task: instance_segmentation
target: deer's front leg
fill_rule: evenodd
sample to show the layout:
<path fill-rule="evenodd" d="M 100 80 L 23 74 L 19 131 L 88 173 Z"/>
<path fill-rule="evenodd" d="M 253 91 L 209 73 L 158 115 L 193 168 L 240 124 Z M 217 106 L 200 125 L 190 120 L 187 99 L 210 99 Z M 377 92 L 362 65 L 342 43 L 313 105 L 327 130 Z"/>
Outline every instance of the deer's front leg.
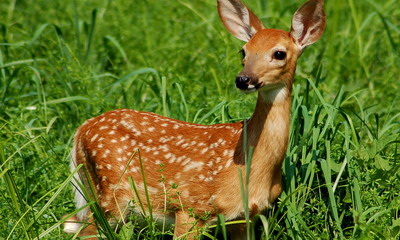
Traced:
<path fill-rule="evenodd" d="M 230 239 L 233 240 L 245 240 L 249 239 L 247 237 L 246 224 L 233 224 L 235 225 L 230 225 L 227 227 L 227 231 L 229 232 Z"/>

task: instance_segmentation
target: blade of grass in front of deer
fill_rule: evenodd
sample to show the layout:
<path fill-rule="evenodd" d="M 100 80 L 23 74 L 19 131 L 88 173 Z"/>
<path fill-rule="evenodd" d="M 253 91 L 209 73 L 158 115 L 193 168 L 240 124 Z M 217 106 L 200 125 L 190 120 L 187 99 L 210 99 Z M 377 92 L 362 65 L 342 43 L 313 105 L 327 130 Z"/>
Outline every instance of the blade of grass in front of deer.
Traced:
<path fill-rule="evenodd" d="M 254 219 L 254 222 L 257 222 L 257 218 L 258 219 L 261 221 L 265 236 L 265 239 L 267 240 L 271 239 L 269 237 L 269 224 L 267 218 L 263 215 L 256 215 Z M 255 234 L 255 233 L 253 230 L 253 234 Z M 252 229 L 254 230 L 254 228 Z"/>
<path fill-rule="evenodd" d="M 138 157 L 141 170 L 142 178 L 143 179 L 143 183 L 146 199 L 147 204 L 150 218 L 150 223 L 151 223 L 155 222 L 153 220 L 152 206 L 150 200 L 150 198 L 148 190 L 146 178 L 144 170 L 143 162 L 141 156 L 140 151 L 138 151 Z M 149 224 L 150 229 L 152 230 L 153 225 L 151 224 Z"/>
<path fill-rule="evenodd" d="M 133 189 L 138 201 L 141 209 L 142 211 L 143 217 L 146 217 L 147 216 L 146 211 L 146 209 L 145 209 L 141 199 L 136 185 L 132 177 L 133 176 L 129 176 L 129 182 L 131 186 L 132 190 Z"/>
<path fill-rule="evenodd" d="M 63 219 L 63 221 L 59 221 L 57 222 L 53 225 L 46 229 L 46 230 L 36 237 L 31 240 L 39 240 L 44 238 L 49 234 L 55 230 L 60 228 L 61 225 L 64 224 L 64 223 L 66 219 Z M 81 208 L 75 210 L 68 215 L 69 217 L 74 215 L 85 208 L 91 206 L 89 205 L 96 203 L 93 201 L 85 205 Z M 78 236 L 80 231 L 82 231 L 85 227 L 83 224 L 71 239 L 76 239 Z"/>
<path fill-rule="evenodd" d="M 243 180 L 243 175 L 242 170 L 238 165 L 238 174 L 240 182 L 240 190 L 242 202 L 243 205 L 246 222 L 246 227 L 247 237 L 249 234 L 249 230 L 250 230 L 248 226 L 248 222 L 249 218 L 248 217 L 249 213 L 248 204 L 248 199 L 246 193 L 245 184 Z M 249 237 L 248 239 L 250 239 Z"/>
<path fill-rule="evenodd" d="M 251 159 L 248 159 L 252 157 L 253 150 L 249 150 L 252 147 L 248 146 L 247 120 L 245 119 L 244 118 L 243 125 L 243 146 L 245 166 L 245 182 L 243 182 L 242 169 L 238 166 L 239 172 L 240 182 L 242 199 L 245 213 L 246 227 L 247 239 L 251 239 L 251 235 L 250 233 L 251 227 L 250 223 L 249 202 L 249 183 L 250 175 L 251 163 Z"/>
<path fill-rule="evenodd" d="M 96 225 L 100 226 L 99 231 L 100 235 L 104 234 L 108 239 L 114 239 L 114 232 L 104 213 L 98 203 L 98 200 L 96 192 L 92 182 L 90 181 L 86 181 L 88 185 L 85 185 L 78 180 L 76 180 L 83 195 L 88 202 L 90 201 L 94 201 L 94 203 L 90 205 L 90 208 L 93 214 L 94 219 L 96 220 L 95 223 Z M 83 176 L 80 177 L 83 179 L 90 179 L 90 175 L 88 171 L 85 166 L 80 167 L 83 171 Z M 77 166 L 81 166 L 83 164 L 81 164 Z"/>
<path fill-rule="evenodd" d="M 129 161 L 128 162 L 123 170 L 119 179 L 118 178 L 117 186 L 113 191 L 113 197 L 116 203 L 118 210 L 119 214 L 120 213 L 121 220 L 125 225 L 126 223 L 124 218 L 126 209 L 123 211 L 120 207 L 118 203 L 118 198 L 117 200 L 116 192 L 117 192 L 123 177 L 127 171 L 127 170 L 130 165 L 130 164 L 133 160 L 133 159 L 137 152 L 135 151 L 130 157 Z"/>
<path fill-rule="evenodd" d="M 217 226 L 221 226 L 221 230 L 223 237 L 224 240 L 227 240 L 227 232 L 226 227 L 225 218 L 223 214 L 219 214 L 218 217 L 218 221 Z M 216 238 L 216 234 L 219 232 L 217 231 L 216 230 L 215 236 Z"/>

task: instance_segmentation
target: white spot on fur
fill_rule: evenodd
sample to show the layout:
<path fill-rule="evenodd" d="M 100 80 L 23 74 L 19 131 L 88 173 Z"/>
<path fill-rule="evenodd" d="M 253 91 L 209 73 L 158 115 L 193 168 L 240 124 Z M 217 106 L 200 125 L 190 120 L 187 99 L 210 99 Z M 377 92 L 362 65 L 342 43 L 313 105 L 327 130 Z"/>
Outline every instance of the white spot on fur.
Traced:
<path fill-rule="evenodd" d="M 176 162 L 179 163 L 184 159 L 187 157 L 185 155 L 183 156 L 178 157 Z"/>
<path fill-rule="evenodd" d="M 183 139 L 180 140 L 174 144 L 177 146 L 179 146 L 184 142 L 186 141 Z"/>
<path fill-rule="evenodd" d="M 104 158 L 105 158 L 110 154 L 110 150 L 107 149 L 107 151 L 106 149 L 102 156 Z"/>
<path fill-rule="evenodd" d="M 167 145 L 163 144 L 165 145 L 161 145 L 157 148 L 164 152 L 168 152 L 169 150 L 169 149 L 168 145 Z"/>
<path fill-rule="evenodd" d="M 205 154 L 209 149 L 208 147 L 206 148 L 204 148 L 201 152 L 201 154 Z"/>
<path fill-rule="evenodd" d="M 191 162 L 185 166 L 183 170 L 185 172 L 189 171 L 193 169 L 198 169 L 196 170 L 200 171 L 202 170 L 202 166 L 205 164 L 202 162 Z"/>
<path fill-rule="evenodd" d="M 95 141 L 99 135 L 100 134 L 96 134 L 91 138 L 91 142 Z"/>
<path fill-rule="evenodd" d="M 139 170 L 139 168 L 137 167 L 133 167 L 130 169 L 132 173 L 137 173 Z"/>
<path fill-rule="evenodd" d="M 100 127 L 99 130 L 104 130 L 109 128 L 109 126 L 108 125 L 104 125 Z"/>
<path fill-rule="evenodd" d="M 189 145 L 189 143 L 186 143 L 181 146 L 183 148 L 187 148 Z"/>
<path fill-rule="evenodd" d="M 206 178 L 205 177 L 205 181 L 209 183 L 213 181 L 213 177 L 210 176 Z"/>
<path fill-rule="evenodd" d="M 184 166 L 189 163 L 191 162 L 191 158 L 188 158 L 180 165 Z"/>
<path fill-rule="evenodd" d="M 225 167 L 225 168 L 229 168 L 233 162 L 233 161 L 234 160 L 230 159 L 226 162 Z"/>

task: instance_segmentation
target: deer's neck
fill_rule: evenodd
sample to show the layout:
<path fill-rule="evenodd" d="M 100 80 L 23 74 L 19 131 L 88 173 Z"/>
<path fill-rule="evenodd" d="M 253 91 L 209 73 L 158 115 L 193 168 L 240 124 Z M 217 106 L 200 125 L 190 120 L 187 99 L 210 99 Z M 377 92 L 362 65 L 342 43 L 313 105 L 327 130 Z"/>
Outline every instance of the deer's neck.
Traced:
<path fill-rule="evenodd" d="M 287 149 L 289 132 L 290 119 L 291 89 L 284 87 L 266 92 L 260 92 L 254 114 L 248 122 L 247 126 L 248 144 L 250 147 L 254 147 L 254 151 L 252 159 L 250 178 L 250 191 L 250 197 L 255 199 L 251 202 L 260 203 L 259 208 L 262 202 L 266 202 L 261 199 L 263 195 L 269 195 L 269 202 L 272 202 L 281 193 L 281 177 L 282 179 L 281 169 L 282 163 Z M 261 191 L 266 190 L 268 194 Z"/>
<path fill-rule="evenodd" d="M 256 108 L 252 117 L 247 122 L 247 145 L 254 148 L 252 159 L 249 187 L 249 205 L 252 215 L 267 207 L 271 206 L 272 202 L 278 197 L 281 192 L 281 168 L 288 142 L 290 117 L 291 89 L 285 87 L 282 87 L 263 92 L 259 92 Z M 240 167 L 244 177 L 246 170 L 243 142 L 245 135 L 242 130 L 235 151 L 234 160 L 235 164 L 232 164 L 224 175 L 217 193 L 218 206 L 227 211 L 231 209 L 227 215 L 227 219 L 234 219 L 239 216 L 243 212 L 240 194 L 240 180 L 237 174 L 237 168 Z M 236 201 L 231 200 L 236 198 Z"/>
<path fill-rule="evenodd" d="M 256 108 L 253 115 L 247 124 L 247 132 L 248 144 L 250 147 L 254 147 L 253 164 L 259 164 L 260 160 L 264 164 L 271 164 L 275 161 L 280 162 L 285 153 L 287 145 L 289 131 L 290 117 L 291 91 L 287 87 L 282 87 L 266 92 L 259 92 Z"/>

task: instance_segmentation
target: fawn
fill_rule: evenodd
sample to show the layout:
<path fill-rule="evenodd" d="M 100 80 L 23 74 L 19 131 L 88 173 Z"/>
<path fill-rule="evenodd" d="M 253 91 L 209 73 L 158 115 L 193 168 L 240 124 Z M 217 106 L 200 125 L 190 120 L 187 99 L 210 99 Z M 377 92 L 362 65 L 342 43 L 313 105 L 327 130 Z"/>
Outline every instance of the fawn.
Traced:
<path fill-rule="evenodd" d="M 227 221 L 244 217 L 244 211 L 240 191 L 240 181 L 237 168 L 245 169 L 245 148 L 254 147 L 248 190 L 249 194 L 249 209 L 252 216 L 271 206 L 281 192 L 282 178 L 281 168 L 288 142 L 292 83 L 298 58 L 305 47 L 317 41 L 321 36 L 325 28 L 324 0 L 310 0 L 297 10 L 293 17 L 290 32 L 274 29 L 266 29 L 257 16 L 238 0 L 218 0 L 218 12 L 223 23 L 229 32 L 238 39 L 248 42 L 243 46 L 243 69 L 236 79 L 236 87 L 245 93 L 258 91 L 258 100 L 253 114 L 247 123 L 247 137 L 243 133 L 244 122 L 210 125 L 194 124 L 172 119 L 151 113 L 125 109 L 111 111 L 87 121 L 76 131 L 72 153 L 71 170 L 75 169 L 77 165 L 83 164 L 89 172 L 89 180 L 81 173 L 76 175 L 77 181 L 86 186 L 91 181 L 100 206 L 109 219 L 120 220 L 126 217 L 128 209 L 140 198 L 145 199 L 147 191 L 154 216 L 160 218 L 170 217 L 175 223 L 174 237 L 185 236 L 192 240 L 198 234 L 192 231 L 193 227 L 215 222 L 218 214 L 224 214 Z M 90 235 L 98 232 L 87 207 L 65 223 L 65 231 L 71 233 L 77 232 L 83 222 L 87 221 L 90 225 L 81 231 L 81 235 Z M 77 183 L 75 184 L 75 199 L 78 209 L 88 203 Z M 138 194 L 133 193 L 129 178 L 136 184 Z M 232 234 L 233 237 L 245 238 L 242 232 Z M 140 214 L 142 210 L 137 206 L 132 209 Z M 149 206 L 146 201 L 142 201 L 147 212 Z M 207 212 L 208 219 L 201 218 Z"/>

